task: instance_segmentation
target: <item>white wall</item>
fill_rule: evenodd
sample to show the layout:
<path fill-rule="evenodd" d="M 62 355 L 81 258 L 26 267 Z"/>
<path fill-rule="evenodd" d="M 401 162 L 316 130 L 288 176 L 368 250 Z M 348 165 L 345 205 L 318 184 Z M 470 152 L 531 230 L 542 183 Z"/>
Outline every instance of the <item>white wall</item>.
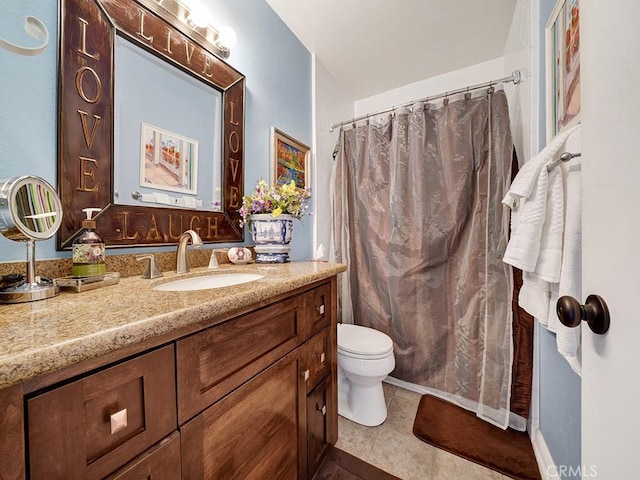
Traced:
<path fill-rule="evenodd" d="M 531 33 L 537 31 L 537 27 L 533 29 L 533 24 L 537 23 L 537 0 L 518 0 L 515 10 L 504 53 L 504 75 L 510 74 L 515 70 L 520 70 L 522 77 L 521 83 L 517 85 L 511 84 L 504 85 L 509 104 L 511 123 L 511 131 L 518 158 L 521 165 L 537 152 L 538 108 L 538 101 L 537 88 L 539 77 L 537 65 L 538 36 Z"/>
<path fill-rule="evenodd" d="M 359 116 L 381 110 L 445 92 L 503 77 L 504 67 L 503 58 L 501 57 L 417 82 L 373 96 L 355 101 L 354 115 Z"/>
<path fill-rule="evenodd" d="M 354 100 L 351 94 L 340 84 L 335 79 L 322 63 L 314 55 L 313 68 L 313 87 L 314 93 L 313 116 L 314 120 L 313 167 L 314 227 L 314 238 L 313 245 L 314 253 L 320 244 L 324 246 L 325 259 L 329 261 L 332 250 L 330 182 L 333 160 L 332 154 L 338 138 L 339 130 L 329 131 L 329 123 L 336 123 L 346 118 L 353 116 Z"/>

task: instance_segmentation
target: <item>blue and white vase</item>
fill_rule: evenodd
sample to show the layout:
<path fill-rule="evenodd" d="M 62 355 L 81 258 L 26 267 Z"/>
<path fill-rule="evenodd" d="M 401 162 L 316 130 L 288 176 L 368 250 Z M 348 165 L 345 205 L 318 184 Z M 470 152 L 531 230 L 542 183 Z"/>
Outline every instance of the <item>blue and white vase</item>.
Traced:
<path fill-rule="evenodd" d="M 289 214 L 282 214 L 275 218 L 270 214 L 255 214 L 250 217 L 250 229 L 255 245 L 256 256 L 255 263 L 289 263 L 289 259 L 290 243 L 292 239 L 294 217 Z"/>

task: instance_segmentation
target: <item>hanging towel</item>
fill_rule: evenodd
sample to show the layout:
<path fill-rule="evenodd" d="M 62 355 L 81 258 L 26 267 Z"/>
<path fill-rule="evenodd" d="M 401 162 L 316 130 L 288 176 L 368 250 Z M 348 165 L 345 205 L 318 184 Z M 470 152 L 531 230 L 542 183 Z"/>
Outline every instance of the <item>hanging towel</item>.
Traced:
<path fill-rule="evenodd" d="M 565 227 L 561 273 L 559 284 L 552 284 L 549 309 L 549 330 L 556 332 L 556 340 L 559 353 L 565 357 L 573 370 L 581 376 L 581 325 L 574 328 L 568 328 L 561 324 L 556 313 L 556 301 L 561 296 L 568 295 L 582 301 L 581 269 L 582 261 L 582 224 L 581 220 L 582 198 L 581 158 L 576 158 L 568 165 L 562 165 L 566 177 L 565 200 Z"/>
<path fill-rule="evenodd" d="M 560 265 L 559 253 L 562 232 L 557 231 L 562 222 L 563 206 L 553 205 L 558 199 L 562 202 L 562 180 L 561 173 L 556 167 L 548 173 L 546 167 L 553 162 L 569 136 L 577 129 L 578 125 L 561 133 L 546 147 L 541 152 L 526 163 L 517 175 L 502 202 L 511 208 L 511 236 L 504 255 L 504 261 L 526 272 L 537 272 L 544 280 L 557 282 Z M 542 237 L 545 231 L 552 234 L 552 238 Z M 550 181 L 552 189 L 549 193 Z"/>
<path fill-rule="evenodd" d="M 558 321 L 555 306 L 560 295 L 570 295 L 581 299 L 580 277 L 581 273 L 581 173 L 578 161 L 573 161 L 570 167 L 563 163 L 547 172 L 547 168 L 569 142 L 570 151 L 579 151 L 579 124 L 560 134 L 543 150 L 520 170 L 503 202 L 511 208 L 511 236 L 503 260 L 523 270 L 523 283 L 518 300 L 519 305 L 555 334 L 558 350 L 567 360 L 575 372 L 580 373 L 580 328 L 566 328 Z M 571 135 L 578 130 L 578 135 Z"/>

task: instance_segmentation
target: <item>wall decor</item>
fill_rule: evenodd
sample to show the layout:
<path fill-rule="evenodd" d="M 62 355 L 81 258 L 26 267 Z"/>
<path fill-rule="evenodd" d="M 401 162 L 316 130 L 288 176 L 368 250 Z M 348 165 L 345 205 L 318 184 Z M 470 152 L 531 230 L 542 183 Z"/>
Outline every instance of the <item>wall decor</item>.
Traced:
<path fill-rule="evenodd" d="M 93 207 L 102 209 L 96 218 L 97 228 L 108 247 L 175 245 L 183 231 L 195 229 L 205 243 L 244 242 L 244 232 L 238 221 L 244 188 L 244 113 L 245 77 L 222 59 L 219 51 L 178 16 L 184 7 L 176 0 L 60 0 L 59 56 L 58 189 L 65 214 L 58 235 L 57 249 L 70 249 L 73 239 L 81 228 L 83 208 Z M 201 210 L 188 205 L 185 200 L 167 205 L 144 206 L 142 193 L 138 204 L 130 205 L 118 202 L 124 195 L 133 196 L 133 192 L 119 192 L 114 187 L 118 162 L 124 161 L 133 164 L 137 175 L 140 159 L 140 121 L 199 141 L 198 171 L 202 173 L 205 137 L 153 120 L 137 118 L 135 128 L 125 128 L 117 114 L 114 86 L 123 69 L 115 48 L 121 39 L 148 53 L 169 70 L 186 73 L 191 81 L 220 94 L 220 108 L 216 111 L 202 107 L 194 116 L 212 126 L 210 136 L 220 135 L 220 169 L 222 205 Z M 122 159 L 115 148 L 116 131 L 133 132 L 133 148 L 126 150 L 127 158 Z M 158 102 L 173 95 L 170 89 Z M 154 196 L 169 196 L 163 189 Z M 211 179 L 209 189 L 216 188 Z M 154 77 L 150 84 L 161 80 Z M 198 178 L 210 177 L 199 173 Z M 198 188 L 198 195 L 206 190 Z"/>
<path fill-rule="evenodd" d="M 546 83 L 547 121 L 547 142 L 563 130 L 579 122 L 580 118 L 580 38 L 579 15 L 579 0 L 558 0 L 546 26 Z"/>
<path fill-rule="evenodd" d="M 271 127 L 271 146 L 270 153 L 271 161 L 272 183 L 288 183 L 293 180 L 298 188 L 311 188 L 310 169 L 310 148 L 297 140 L 274 127 Z"/>
<path fill-rule="evenodd" d="M 141 129 L 140 164 L 140 186 L 148 186 L 162 190 L 192 194 L 197 194 L 198 141 L 152 125 L 142 123 Z"/>

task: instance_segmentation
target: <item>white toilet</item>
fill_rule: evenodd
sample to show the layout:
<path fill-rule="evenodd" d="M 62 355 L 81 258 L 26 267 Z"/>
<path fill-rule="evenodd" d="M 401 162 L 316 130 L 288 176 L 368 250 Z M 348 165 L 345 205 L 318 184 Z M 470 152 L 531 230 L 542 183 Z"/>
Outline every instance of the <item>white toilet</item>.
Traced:
<path fill-rule="evenodd" d="M 390 337 L 379 331 L 366 327 L 347 324 L 338 324 L 337 340 L 338 346 L 338 413 L 345 418 L 365 426 L 377 426 L 384 422 L 387 412 L 382 385 L 382 380 L 395 368 L 395 360 L 393 352 L 393 343 Z"/>

